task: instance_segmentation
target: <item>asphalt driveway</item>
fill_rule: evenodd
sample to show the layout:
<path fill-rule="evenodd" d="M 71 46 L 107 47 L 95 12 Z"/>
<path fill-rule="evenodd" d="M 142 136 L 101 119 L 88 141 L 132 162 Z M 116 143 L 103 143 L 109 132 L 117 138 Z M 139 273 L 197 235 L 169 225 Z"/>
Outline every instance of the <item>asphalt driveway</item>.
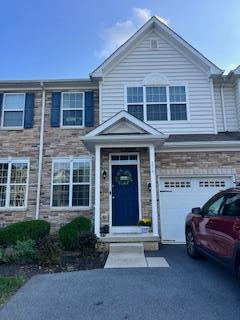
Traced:
<path fill-rule="evenodd" d="M 154 320 L 171 320 L 206 319 L 210 320 L 221 319 L 240 320 L 240 289 L 233 276 L 229 274 L 220 266 L 209 260 L 194 261 L 187 257 L 184 246 L 164 246 L 157 254 L 166 258 L 171 268 L 109 269 L 76 272 L 60 274 L 36 276 L 26 283 L 0 312 L 0 319 L 7 320 L 82 320 L 116 320 L 120 319 L 137 320 L 145 319 Z M 157 255 L 154 252 L 148 255 Z"/>

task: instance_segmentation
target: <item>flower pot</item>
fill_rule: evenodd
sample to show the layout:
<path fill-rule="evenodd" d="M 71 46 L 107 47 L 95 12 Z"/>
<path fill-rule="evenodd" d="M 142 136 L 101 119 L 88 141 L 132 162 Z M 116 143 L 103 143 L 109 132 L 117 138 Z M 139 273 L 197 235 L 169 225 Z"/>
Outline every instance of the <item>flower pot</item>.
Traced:
<path fill-rule="evenodd" d="M 146 226 L 141 226 L 140 229 L 141 227 L 141 232 L 142 234 L 146 234 L 150 232 L 149 231 L 150 227 Z"/>

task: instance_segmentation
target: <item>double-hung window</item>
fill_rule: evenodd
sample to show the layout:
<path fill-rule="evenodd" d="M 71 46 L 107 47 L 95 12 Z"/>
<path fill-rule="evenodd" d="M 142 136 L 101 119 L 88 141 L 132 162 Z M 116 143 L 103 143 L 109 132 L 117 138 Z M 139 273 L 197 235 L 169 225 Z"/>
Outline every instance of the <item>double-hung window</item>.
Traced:
<path fill-rule="evenodd" d="M 14 160 L 10 161 L 0 161 L 0 208 L 23 208 L 27 206 L 27 191 L 28 179 L 29 165 L 29 161 L 25 160 Z"/>
<path fill-rule="evenodd" d="M 62 121 L 62 126 L 75 127 L 75 126 L 82 127 L 84 124 L 84 93 L 82 92 L 63 92 L 62 95 L 61 117 Z"/>
<path fill-rule="evenodd" d="M 128 112 L 137 118 L 143 121 L 144 119 L 144 112 L 143 93 L 143 87 L 128 87 L 127 90 L 127 98 Z"/>
<path fill-rule="evenodd" d="M 53 160 L 52 173 L 52 207 L 68 207 L 66 208 L 89 207 L 90 205 L 90 200 L 91 164 L 91 160 L 88 158 L 71 158 L 69 159 L 57 159 Z"/>
<path fill-rule="evenodd" d="M 25 97 L 25 93 L 5 93 L 4 96 L 3 100 L 2 117 L 2 127 L 9 128 L 23 128 L 24 122 Z"/>
<path fill-rule="evenodd" d="M 140 86 L 138 87 L 127 87 L 127 108 L 128 112 L 139 119 L 143 121 L 184 121 L 188 120 L 187 113 L 186 86 Z"/>

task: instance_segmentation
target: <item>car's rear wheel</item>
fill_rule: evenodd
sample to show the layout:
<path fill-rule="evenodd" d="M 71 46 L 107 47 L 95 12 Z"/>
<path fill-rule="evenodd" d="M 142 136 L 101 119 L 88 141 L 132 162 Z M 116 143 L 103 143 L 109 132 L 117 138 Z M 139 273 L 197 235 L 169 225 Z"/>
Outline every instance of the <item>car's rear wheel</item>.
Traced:
<path fill-rule="evenodd" d="M 195 259 L 199 258 L 199 254 L 196 248 L 195 240 L 193 232 L 189 227 L 186 231 L 186 242 L 187 252 L 190 257 Z"/>

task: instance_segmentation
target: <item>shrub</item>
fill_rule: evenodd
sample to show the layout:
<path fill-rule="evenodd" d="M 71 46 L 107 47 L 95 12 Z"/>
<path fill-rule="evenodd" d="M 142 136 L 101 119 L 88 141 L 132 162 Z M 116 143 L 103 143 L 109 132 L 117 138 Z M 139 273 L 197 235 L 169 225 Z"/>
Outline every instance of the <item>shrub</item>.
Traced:
<path fill-rule="evenodd" d="M 35 247 L 35 241 L 30 239 L 23 241 L 17 241 L 17 243 L 6 248 L 2 250 L 1 251 L 1 261 L 7 263 L 25 264 L 35 262 L 37 257 Z"/>
<path fill-rule="evenodd" d="M 59 231 L 59 238 L 61 246 L 66 250 L 78 250 L 79 248 L 78 235 L 82 232 L 90 232 L 91 230 L 91 220 L 88 218 L 82 216 L 77 218 L 76 218 L 69 223 L 61 227 Z"/>
<path fill-rule="evenodd" d="M 12 224 L 4 228 L 0 229 L 0 245 L 5 246 L 7 246 L 12 245 L 17 243 L 17 241 L 22 241 L 30 239 L 36 241 L 36 242 L 41 239 L 45 236 L 49 234 L 50 230 L 50 225 L 47 221 L 41 220 L 33 220 L 29 221 L 25 221 Z"/>
<path fill-rule="evenodd" d="M 39 241 L 38 246 L 38 253 L 39 263 L 42 265 L 46 266 L 55 265 L 59 263 L 60 261 L 60 255 L 61 251 L 59 241 L 57 236 L 55 235 L 48 235 Z"/>
<path fill-rule="evenodd" d="M 97 238 L 95 234 L 91 232 L 80 232 L 77 237 L 78 247 L 81 251 L 95 250 L 96 245 L 97 243 Z"/>

